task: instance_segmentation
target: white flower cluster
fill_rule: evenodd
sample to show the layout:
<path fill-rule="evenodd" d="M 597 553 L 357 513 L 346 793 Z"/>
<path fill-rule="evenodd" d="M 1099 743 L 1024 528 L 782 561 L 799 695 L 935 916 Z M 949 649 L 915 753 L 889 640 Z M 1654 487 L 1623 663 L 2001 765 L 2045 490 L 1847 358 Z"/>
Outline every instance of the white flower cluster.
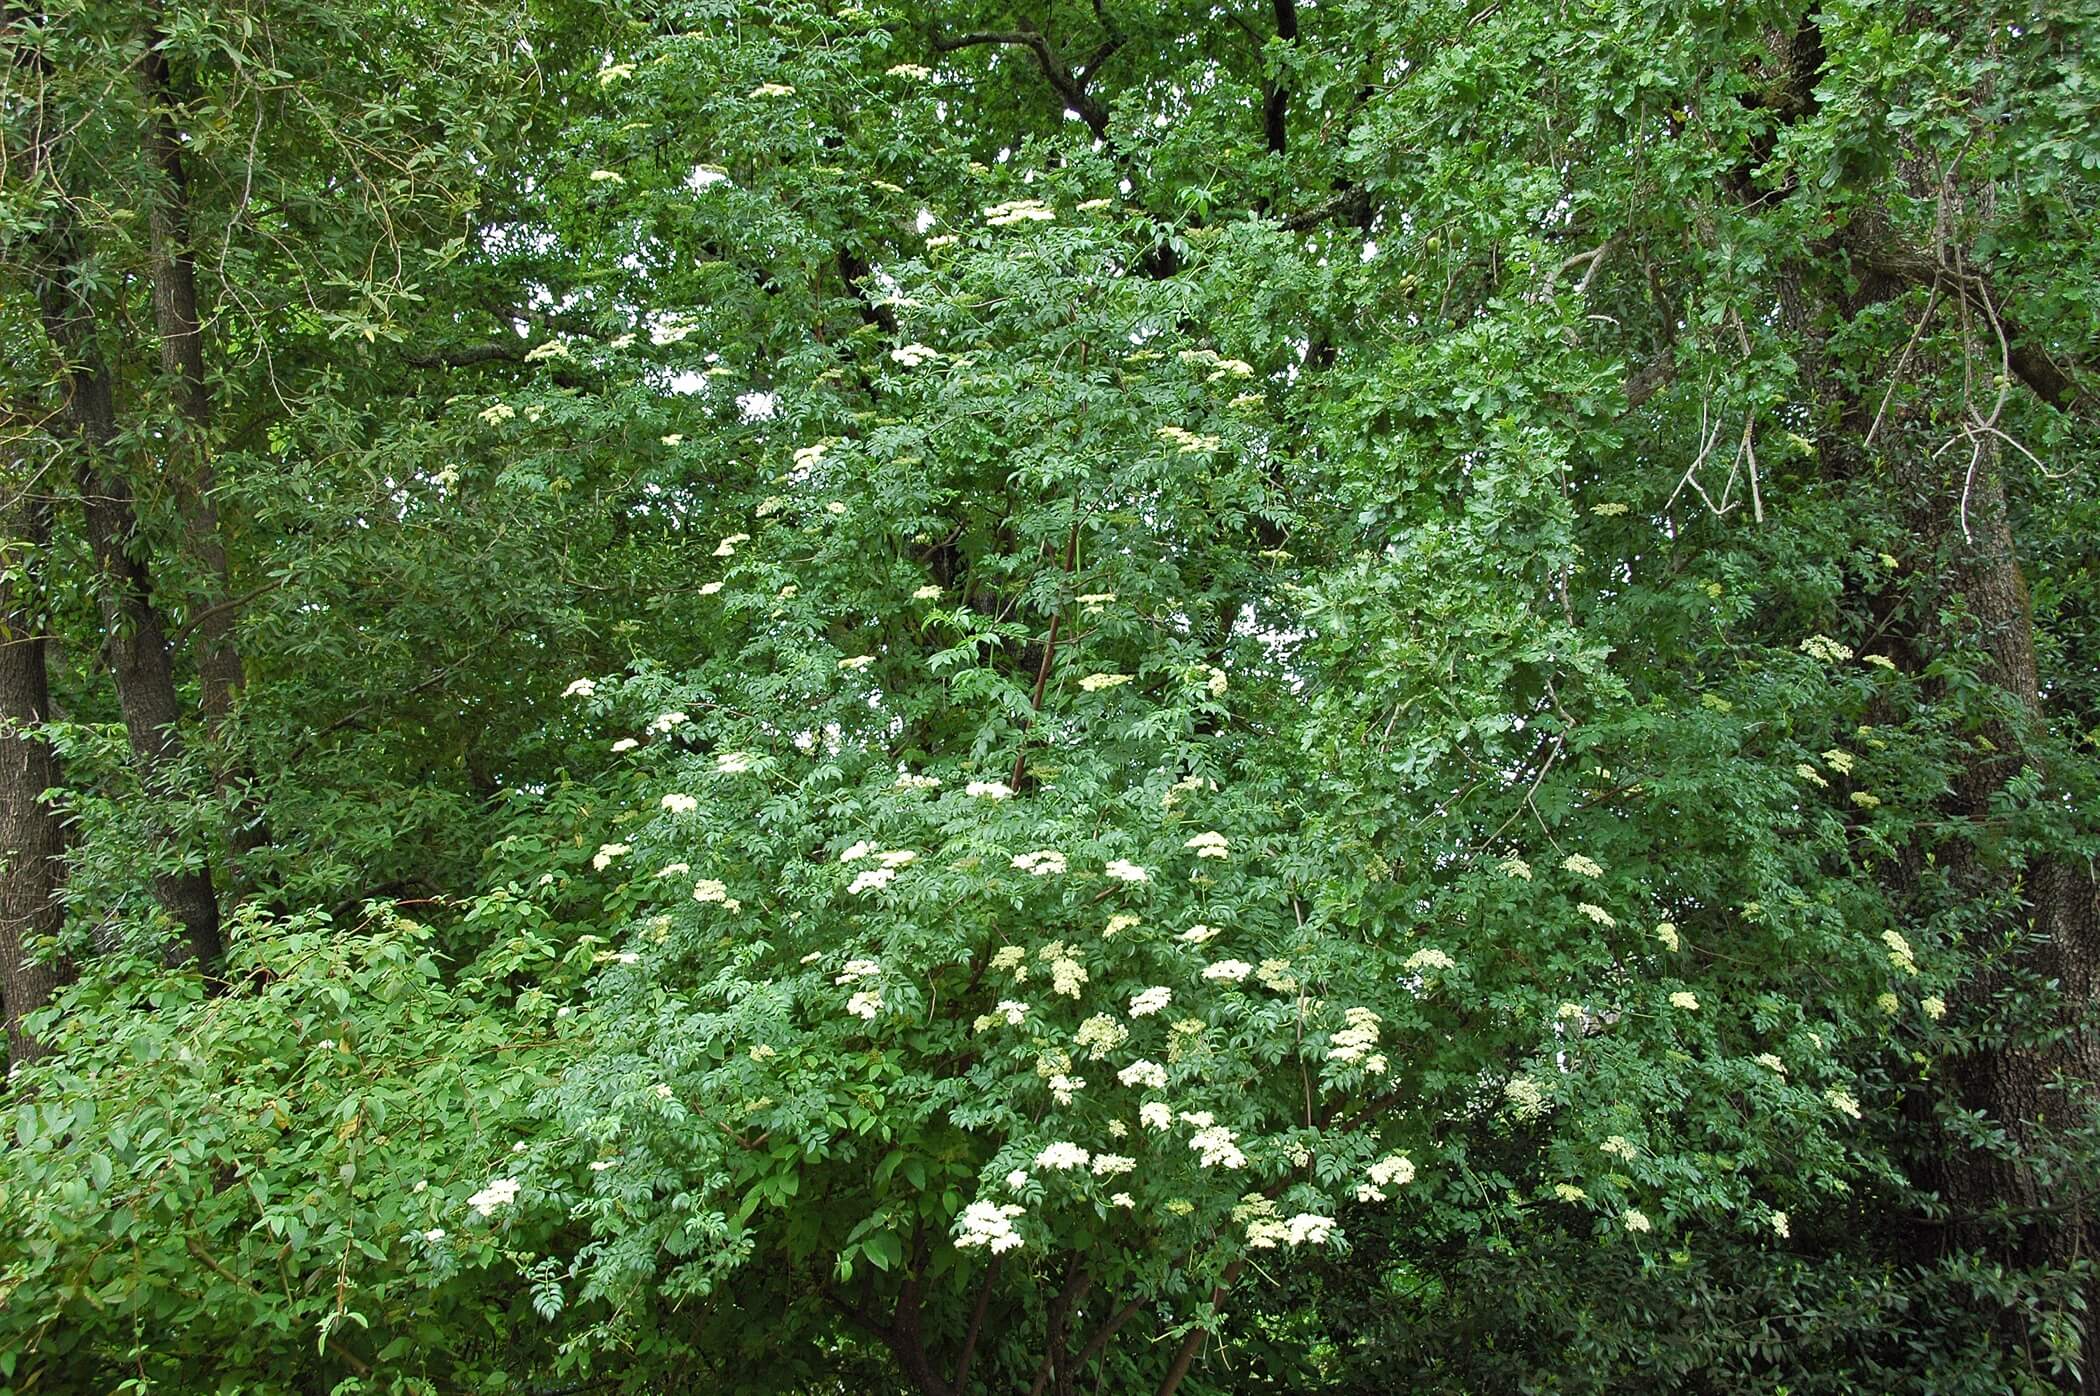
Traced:
<path fill-rule="evenodd" d="M 1129 1002 L 1129 1015 L 1134 1018 L 1155 1014 L 1166 1008 L 1172 997 L 1171 989 L 1166 986 L 1152 986 L 1133 996 Z"/>
<path fill-rule="evenodd" d="M 1182 454 L 1191 454 L 1216 451 L 1222 447 L 1222 439 L 1219 435 L 1197 434 L 1178 426 L 1169 425 L 1158 428 L 1156 435 L 1161 439 L 1175 443 Z"/>
<path fill-rule="evenodd" d="M 1198 859 L 1225 859 L 1229 857 L 1229 847 L 1226 836 L 1214 830 L 1200 833 L 1185 841 L 1184 847 L 1194 850 Z"/>
<path fill-rule="evenodd" d="M 468 1199 L 468 1206 L 483 1217 L 489 1216 L 499 1207 L 514 1204 L 520 1190 L 520 1183 L 515 1178 L 497 1178 Z"/>
<path fill-rule="evenodd" d="M 1042 876 L 1065 873 L 1067 867 L 1067 861 L 1064 854 L 1055 850 L 1040 850 L 1012 856 L 1010 862 L 1012 867 L 1035 876 Z"/>
<path fill-rule="evenodd" d="M 1225 1127 L 1209 1123 L 1210 1116 L 1200 1113 L 1195 1115 L 1184 1115 L 1182 1119 L 1203 1122 L 1190 1140 L 1190 1148 L 1199 1154 L 1199 1163 L 1206 1168 L 1221 1167 L 1237 1170 L 1246 1164 L 1245 1154 L 1237 1147 L 1235 1132 Z"/>
<path fill-rule="evenodd" d="M 1054 220 L 1055 214 L 1042 200 L 1020 199 L 1005 202 L 986 208 L 984 214 L 987 224 L 996 227 L 1010 226 L 1031 221 L 1045 222 Z"/>
<path fill-rule="evenodd" d="M 1083 691 L 1092 692 L 1123 685 L 1131 682 L 1133 676 L 1126 674 L 1096 672 L 1079 679 L 1079 686 Z"/>
<path fill-rule="evenodd" d="M 1126 1087 L 1142 1087 L 1155 1090 L 1165 1089 L 1168 1076 L 1164 1067 L 1149 1060 L 1139 1059 L 1117 1072 L 1119 1082 Z"/>
<path fill-rule="evenodd" d="M 1015 793 L 1011 787 L 1000 781 L 970 781 L 965 788 L 965 792 L 969 797 L 996 800 L 1004 800 L 1009 798 Z"/>
<path fill-rule="evenodd" d="M 1356 1199 L 1361 1202 L 1374 1202 L 1387 1200 L 1386 1189 L 1406 1185 L 1415 1177 L 1415 1165 L 1405 1155 L 1393 1154 L 1373 1164 L 1367 1172 L 1366 1181 L 1359 1184 L 1356 1190 Z"/>
<path fill-rule="evenodd" d="M 1090 1060 L 1100 1060 L 1129 1038 L 1129 1029 L 1108 1014 L 1094 1014 L 1082 1023 L 1075 1036 L 1075 1044 L 1085 1050 Z"/>
<path fill-rule="evenodd" d="M 1838 663 L 1852 658 L 1854 650 L 1826 636 L 1818 634 L 1803 640 L 1799 647 L 1802 652 L 1827 663 Z"/>
<path fill-rule="evenodd" d="M 1455 963 L 1448 954 L 1439 949 L 1431 947 L 1416 951 L 1405 961 L 1405 967 L 1410 970 L 1419 971 L 1429 969 L 1448 970 L 1455 967 Z"/>
<path fill-rule="evenodd" d="M 1201 974 L 1205 980 L 1237 983 L 1245 979 L 1253 970 L 1253 966 L 1243 960 L 1229 959 L 1207 965 Z"/>
<path fill-rule="evenodd" d="M 1544 1114 L 1551 1107 L 1543 1088 L 1534 1078 L 1519 1075 L 1505 1084 L 1504 1093 L 1513 1115 L 1520 1120 L 1533 1120 Z"/>
<path fill-rule="evenodd" d="M 1345 1027 L 1332 1035 L 1328 1056 L 1328 1060 L 1348 1063 L 1363 1061 L 1379 1042 L 1381 1017 L 1366 1007 L 1352 1007 L 1344 1011 Z"/>
<path fill-rule="evenodd" d="M 1013 1228 L 1011 1220 L 1024 1214 L 1024 1208 L 1010 1204 L 1003 1205 L 981 1200 L 967 1205 L 958 1220 L 959 1231 L 955 1243 L 958 1248 L 988 1247 L 995 1255 L 1022 1245 L 1022 1238 Z"/>

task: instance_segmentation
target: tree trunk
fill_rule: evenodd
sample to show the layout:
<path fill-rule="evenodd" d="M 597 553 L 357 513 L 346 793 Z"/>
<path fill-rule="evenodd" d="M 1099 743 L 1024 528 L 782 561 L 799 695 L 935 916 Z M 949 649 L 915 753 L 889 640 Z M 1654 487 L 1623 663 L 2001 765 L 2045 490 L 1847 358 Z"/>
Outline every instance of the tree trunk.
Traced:
<path fill-rule="evenodd" d="M 138 525 L 130 487 L 107 464 L 116 433 L 113 382 L 95 339 L 94 312 L 64 277 L 72 258 L 48 255 L 38 267 L 37 292 L 47 333 L 66 361 L 67 412 L 81 447 L 77 473 L 87 536 L 100 579 L 99 593 L 105 622 L 104 654 L 113 676 L 128 735 L 149 797 L 170 801 L 182 795 L 178 773 L 184 756 L 178 725 L 181 716 L 166 633 L 153 597 L 149 568 L 135 553 Z M 223 958 L 216 895 L 207 866 L 155 873 L 155 897 L 181 927 L 183 939 L 170 961 L 196 960 L 209 971 Z"/>
<path fill-rule="evenodd" d="M 2055 987 L 2046 1022 L 2005 1022 L 1999 1044 L 1962 1060 L 1956 1071 L 1964 1106 L 1983 1112 L 2007 1131 L 2019 1151 L 2010 1159 L 1979 1152 L 1952 1160 L 1945 1178 L 1957 1218 L 1977 1218 L 1997 1207 L 2010 1208 L 2016 1224 L 2009 1240 L 1969 1223 L 1965 1238 L 1999 1251 L 2015 1265 L 2062 1267 L 2100 1247 L 2091 1194 L 2100 1181 L 2061 1175 L 2048 1156 L 2094 1106 L 2089 1094 L 2100 1081 L 2100 888 L 2089 865 L 2043 855 L 2016 869 L 2012 897 L 2022 924 L 2012 928 L 2015 947 L 2004 970 L 1987 970 L 1968 990 L 1973 1006 L 1986 1005 L 2015 978 Z M 2028 737 L 2044 717 L 2028 591 L 2018 562 L 1996 452 L 1986 451 L 1969 475 L 1950 483 L 1966 490 L 1969 539 L 1960 544 L 1953 585 L 1964 594 L 1977 631 L 1967 639 L 1989 655 L 1989 676 L 2013 703 L 2007 719 L 1986 729 L 1993 750 L 1979 753 L 1955 793 L 1956 802 L 1971 819 L 1985 820 L 2008 781 L 2041 762 Z M 2100 1391 L 2100 1373 L 2089 1359 L 2084 1390 Z"/>
<path fill-rule="evenodd" d="M 216 502 L 210 433 L 212 415 L 193 255 L 189 246 L 188 189 L 179 136 L 171 111 L 176 95 L 157 27 L 149 31 L 141 75 L 152 111 L 148 141 L 150 159 L 162 182 L 149 210 L 153 306 L 163 374 L 176 385 L 177 421 L 168 435 L 169 473 L 182 504 L 189 546 L 209 577 L 212 591 L 196 621 L 198 670 L 206 734 L 214 744 L 214 777 L 228 813 L 228 844 L 235 861 L 269 841 L 263 812 L 241 794 L 245 773 L 223 748 L 225 725 L 245 678 L 235 636 L 236 606 Z"/>
<path fill-rule="evenodd" d="M 48 1004 L 69 974 L 65 962 L 50 958 L 42 943 L 58 933 L 63 919 L 58 890 L 62 876 L 63 831 L 56 813 L 40 796 L 59 782 L 59 762 L 49 742 L 33 729 L 49 719 L 47 653 L 48 613 L 40 580 L 51 515 L 48 499 L 37 493 L 31 469 L 0 485 L 7 495 L 4 533 L 0 533 L 0 861 L 0 988 L 10 1060 L 33 1061 L 47 1050 L 23 1027 L 26 1016 Z"/>

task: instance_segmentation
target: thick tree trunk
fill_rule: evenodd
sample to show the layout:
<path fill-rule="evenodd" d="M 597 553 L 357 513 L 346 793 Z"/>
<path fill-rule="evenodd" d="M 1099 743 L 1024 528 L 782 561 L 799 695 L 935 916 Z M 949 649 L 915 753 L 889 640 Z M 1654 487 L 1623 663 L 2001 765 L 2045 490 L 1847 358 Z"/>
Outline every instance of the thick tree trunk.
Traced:
<path fill-rule="evenodd" d="M 149 568 L 136 554 L 138 524 L 130 488 L 107 463 L 117 433 L 112 379 L 96 343 L 93 311 L 64 279 L 69 257 L 49 257 L 39 269 L 37 290 L 47 333 L 67 362 L 68 413 L 80 446 L 78 478 L 87 537 L 98 572 L 105 629 L 104 652 L 116 686 L 128 737 L 149 796 L 166 801 L 181 795 L 179 773 L 184 753 L 178 726 L 181 716 L 166 633 L 154 598 Z M 154 876 L 155 896 L 182 929 L 183 941 L 172 960 L 196 960 L 209 971 L 223 957 L 216 896 L 208 867 L 164 871 Z"/>
<path fill-rule="evenodd" d="M 95 311 L 81 277 L 86 254 L 58 173 L 60 131 L 48 126 L 41 106 L 31 108 L 22 148 L 6 152 L 24 185 L 56 196 L 44 227 L 36 237 L 31 279 L 46 333 L 65 366 L 66 414 L 78 445 L 76 471 L 88 541 L 99 576 L 98 591 L 105 621 L 104 652 L 115 682 L 129 740 L 149 798 L 169 802 L 179 795 L 183 751 L 169 643 L 140 547 L 138 520 L 130 488 L 111 460 L 118 436 L 113 374 L 99 339 Z M 208 864 L 154 874 L 155 897 L 181 928 L 181 944 L 170 952 L 174 963 L 195 959 L 210 972 L 223 955 L 216 896 Z M 23 44 L 14 52 L 14 65 L 33 79 L 28 90 L 37 91 L 48 61 L 38 47 Z M 179 851 L 180 840 L 170 831 L 168 852 Z"/>
<path fill-rule="evenodd" d="M 1980 1007 L 2016 977 L 2055 988 L 2046 1021 L 2005 1022 L 1999 1044 L 1960 1061 L 1957 1074 L 1964 1103 L 2002 1125 L 2019 1150 L 2011 1159 L 1980 1153 L 1952 1160 L 1945 1178 L 1957 1218 L 1975 1218 L 2008 1207 L 2014 1224 L 2009 1239 L 1969 1222 L 1968 1237 L 2023 1265 L 2061 1267 L 2100 1248 L 2100 1221 L 2093 1208 L 2100 1180 L 2065 1175 L 2049 1164 L 2049 1155 L 2094 1106 L 2090 1094 L 2100 1083 L 2100 888 L 2089 865 L 2047 856 L 2027 860 L 2012 891 L 2020 920 L 2006 972 L 1989 971 L 1970 986 L 1969 998 Z M 1984 821 L 2009 780 L 2040 763 L 2027 735 L 2044 720 L 2029 595 L 2018 562 L 1996 452 L 1987 452 L 1959 483 L 1966 491 L 1969 538 L 1960 544 L 1954 585 L 1965 597 L 1976 631 L 1968 640 L 1989 655 L 1989 676 L 2013 703 L 2008 718 L 1987 730 L 1992 750 L 1979 753 L 1954 795 L 1966 815 Z M 2100 1392 L 2100 1364 L 2089 1363 L 2084 1389 Z"/>
<path fill-rule="evenodd" d="M 24 1028 L 25 1017 L 48 1004 L 69 973 L 64 961 L 52 959 L 41 943 L 56 935 L 63 921 L 58 889 L 62 875 L 63 831 L 56 813 L 40 796 L 59 782 L 59 762 L 49 742 L 33 730 L 49 718 L 47 655 L 48 616 L 41 585 L 42 553 L 48 537 L 50 507 L 26 470 L 0 484 L 8 497 L 0 545 L 0 865 L 0 988 L 10 1060 L 21 1063 L 42 1055 L 46 1049 Z"/>
<path fill-rule="evenodd" d="M 149 34 L 141 72 L 152 113 L 147 145 L 162 186 L 149 211 L 153 305 L 163 373 L 176 385 L 177 421 L 169 435 L 170 474 L 183 507 L 189 546 L 210 579 L 211 593 L 196 621 L 197 662 L 206 732 L 216 745 L 224 743 L 225 725 L 246 676 L 235 638 L 236 605 L 216 501 L 210 437 L 212 411 L 193 255 L 189 245 L 188 188 L 179 135 L 171 111 L 176 95 L 157 31 Z M 235 860 L 269 841 L 263 812 L 240 795 L 244 773 L 222 748 L 215 752 L 215 779 L 229 815 L 228 844 Z"/>

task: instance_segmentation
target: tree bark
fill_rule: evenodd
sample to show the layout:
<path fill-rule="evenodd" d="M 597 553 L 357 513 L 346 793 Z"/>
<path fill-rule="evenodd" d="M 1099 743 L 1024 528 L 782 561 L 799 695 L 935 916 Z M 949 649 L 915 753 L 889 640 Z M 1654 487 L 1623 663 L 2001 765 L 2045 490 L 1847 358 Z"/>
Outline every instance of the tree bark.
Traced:
<path fill-rule="evenodd" d="M 177 96 L 156 25 L 149 32 L 141 70 L 150 111 L 147 149 L 161 186 L 148 211 L 153 306 L 163 374 L 174 384 L 177 421 L 168 435 L 169 473 L 182 505 L 189 547 L 209 577 L 211 593 L 195 621 L 198 671 L 206 735 L 214 742 L 214 777 L 228 814 L 228 845 L 235 861 L 269 841 L 263 811 L 241 795 L 245 773 L 223 748 L 225 725 L 246 677 L 237 645 L 230 565 L 214 495 L 216 484 L 211 452 L 212 408 L 189 228 L 188 188 L 181 143 L 172 112 Z"/>
<path fill-rule="evenodd" d="M 48 1004 L 69 976 L 68 966 L 43 945 L 61 929 L 63 910 L 58 895 L 63 869 L 63 831 L 55 810 L 40 797 L 60 782 L 57 753 L 35 727 L 49 719 L 47 652 L 48 614 L 40 581 L 51 508 L 26 469 L 0 486 L 9 495 L 0 543 L 0 861 L 0 989 L 10 1061 L 23 1063 L 44 1055 L 46 1048 L 24 1026 L 25 1017 Z"/>
<path fill-rule="evenodd" d="M 65 276 L 72 261 L 61 243 L 39 261 L 37 291 L 46 331 L 66 362 L 67 413 L 80 447 L 77 474 L 86 532 L 101 584 L 98 589 L 105 624 L 104 655 L 114 680 L 128 736 L 148 795 L 160 801 L 181 796 L 179 770 L 185 754 L 178 726 L 181 716 L 166 633 L 154 598 L 149 568 L 136 553 L 138 524 L 130 487 L 107 464 L 117 433 L 112 376 L 96 342 L 93 310 Z M 208 867 L 161 871 L 154 875 L 155 896 L 182 929 L 182 944 L 170 956 L 172 963 L 194 959 L 209 971 L 223 958 L 216 897 Z M 180 845 L 170 832 L 170 850 Z"/>

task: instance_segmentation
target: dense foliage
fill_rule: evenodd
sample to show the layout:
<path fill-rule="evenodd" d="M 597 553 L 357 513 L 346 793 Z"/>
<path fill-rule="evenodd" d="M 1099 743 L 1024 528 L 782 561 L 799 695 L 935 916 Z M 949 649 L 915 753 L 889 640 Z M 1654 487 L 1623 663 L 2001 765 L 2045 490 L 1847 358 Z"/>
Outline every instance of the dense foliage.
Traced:
<path fill-rule="evenodd" d="M 586 1391 L 2100 1391 L 2100 1018 L 2100 389 L 2100 9 L 2090 4 L 1079 4 L 238 4 L 66 2 L 6 11 L 0 329 L 7 379 L 0 657 L 0 956 L 10 1058 L 0 1172 L 0 1393 Z"/>

